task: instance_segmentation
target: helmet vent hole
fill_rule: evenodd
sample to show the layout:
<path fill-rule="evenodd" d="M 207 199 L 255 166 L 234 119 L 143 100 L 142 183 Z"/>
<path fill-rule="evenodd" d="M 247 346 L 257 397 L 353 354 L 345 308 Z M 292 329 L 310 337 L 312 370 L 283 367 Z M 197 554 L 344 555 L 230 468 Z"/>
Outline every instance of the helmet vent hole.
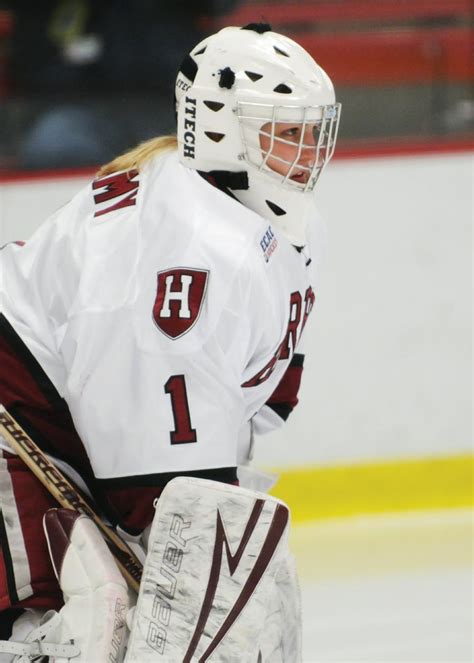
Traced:
<path fill-rule="evenodd" d="M 280 84 L 274 88 L 274 92 L 285 94 L 290 94 L 292 93 L 292 89 L 290 87 L 283 83 Z"/>
<path fill-rule="evenodd" d="M 211 140 L 217 143 L 221 141 L 225 136 L 225 134 L 214 132 L 204 132 L 207 137 Z"/>
<path fill-rule="evenodd" d="M 194 82 L 196 75 L 197 75 L 198 67 L 196 63 L 190 55 L 187 55 L 184 59 L 179 69 L 179 73 L 183 74 L 191 83 Z"/>
<path fill-rule="evenodd" d="M 287 57 L 290 57 L 289 54 L 276 46 L 273 46 L 274 49 L 277 54 Z"/>
<path fill-rule="evenodd" d="M 194 56 L 201 55 L 206 51 L 207 47 L 208 46 L 204 46 L 203 48 L 193 54 Z"/>
<path fill-rule="evenodd" d="M 210 101 L 204 101 L 204 104 L 211 110 L 215 112 L 217 112 L 223 108 L 225 104 L 220 102 Z"/>
<path fill-rule="evenodd" d="M 264 76 L 255 72 L 245 71 L 245 73 L 251 81 L 255 82 L 259 80 Z"/>
<path fill-rule="evenodd" d="M 274 203 L 270 201 L 266 200 L 265 202 L 272 212 L 277 216 L 282 216 L 286 214 L 286 211 Z"/>

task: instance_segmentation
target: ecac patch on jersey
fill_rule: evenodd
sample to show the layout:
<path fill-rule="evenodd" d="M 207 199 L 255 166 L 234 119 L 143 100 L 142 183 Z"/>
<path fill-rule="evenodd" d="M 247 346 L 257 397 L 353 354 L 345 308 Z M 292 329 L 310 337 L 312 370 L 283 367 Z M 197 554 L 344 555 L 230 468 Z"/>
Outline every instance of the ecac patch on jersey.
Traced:
<path fill-rule="evenodd" d="M 153 308 L 153 318 L 158 329 L 171 339 L 178 339 L 190 330 L 196 323 L 201 311 L 207 287 L 209 271 L 191 268 L 177 268 L 157 272 L 157 292 Z"/>
<path fill-rule="evenodd" d="M 267 230 L 260 241 L 260 245 L 262 249 L 264 256 L 266 262 L 268 262 L 271 256 L 275 250 L 278 244 L 278 241 L 273 232 L 271 226 L 268 226 Z"/>

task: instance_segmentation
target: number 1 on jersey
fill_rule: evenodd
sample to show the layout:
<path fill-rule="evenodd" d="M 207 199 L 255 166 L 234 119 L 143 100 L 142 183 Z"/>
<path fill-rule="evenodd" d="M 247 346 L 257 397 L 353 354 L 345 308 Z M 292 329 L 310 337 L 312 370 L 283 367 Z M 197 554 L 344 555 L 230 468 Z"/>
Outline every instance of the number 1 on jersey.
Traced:
<path fill-rule="evenodd" d="M 173 375 L 167 381 L 164 388 L 165 392 L 170 395 L 174 420 L 175 430 L 170 433 L 171 444 L 177 444 L 192 443 L 197 441 L 196 430 L 192 428 L 185 379 L 185 375 Z"/>

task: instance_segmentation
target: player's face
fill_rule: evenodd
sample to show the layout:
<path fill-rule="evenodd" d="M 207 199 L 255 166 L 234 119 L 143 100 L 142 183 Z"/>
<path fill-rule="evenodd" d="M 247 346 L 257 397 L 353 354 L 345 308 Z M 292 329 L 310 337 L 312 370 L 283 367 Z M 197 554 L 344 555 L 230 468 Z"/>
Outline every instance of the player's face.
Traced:
<path fill-rule="evenodd" d="M 270 152 L 266 165 L 276 172 L 296 182 L 307 184 L 311 174 L 311 168 L 315 165 L 319 132 L 319 124 L 313 123 L 304 125 L 297 123 L 293 124 L 284 122 L 275 123 L 273 146 L 271 137 L 272 123 L 268 122 L 260 128 L 260 144 L 264 157 Z M 300 145 L 302 146 L 298 157 Z"/>

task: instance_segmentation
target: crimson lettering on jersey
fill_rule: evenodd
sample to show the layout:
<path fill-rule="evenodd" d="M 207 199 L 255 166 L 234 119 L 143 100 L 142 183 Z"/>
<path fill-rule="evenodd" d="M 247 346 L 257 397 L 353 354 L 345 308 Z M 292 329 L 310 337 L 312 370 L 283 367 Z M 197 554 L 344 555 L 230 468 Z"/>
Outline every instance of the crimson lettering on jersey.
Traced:
<path fill-rule="evenodd" d="M 200 314 L 205 296 L 209 274 L 208 270 L 204 270 L 189 268 L 177 268 L 158 272 L 157 278 L 157 292 L 153 308 L 153 318 L 160 331 L 170 338 L 175 339 L 179 338 L 189 331 L 195 324 Z"/>
<path fill-rule="evenodd" d="M 290 295 L 290 314 L 286 336 L 282 344 L 282 348 L 279 359 L 288 359 L 293 353 L 296 347 L 298 327 L 301 318 L 302 298 L 300 292 L 296 291 Z M 290 346 L 290 339 L 291 341 L 291 349 Z"/>
<path fill-rule="evenodd" d="M 123 196 L 122 198 L 110 206 L 96 210 L 94 217 L 98 217 L 113 211 L 129 206 L 135 205 L 139 186 L 139 181 L 134 181 L 138 175 L 138 171 L 134 169 L 129 171 L 115 174 L 95 180 L 92 185 L 94 191 L 103 189 L 94 195 L 95 204 L 98 205 Z"/>
<path fill-rule="evenodd" d="M 315 300 L 315 295 L 313 290 L 310 285 L 305 292 L 304 305 L 304 310 L 301 334 L 305 326 L 310 313 L 311 313 Z"/>
<path fill-rule="evenodd" d="M 261 384 L 267 380 L 273 372 L 276 366 L 282 347 L 281 343 L 279 347 L 275 354 L 267 364 L 254 376 L 252 378 L 241 385 L 244 389 L 245 388 L 257 386 Z"/>
<path fill-rule="evenodd" d="M 271 360 L 252 378 L 241 385 L 244 388 L 257 386 L 267 380 L 273 372 L 276 366 L 277 361 L 287 359 L 292 357 L 295 351 L 297 341 L 300 337 L 309 315 L 312 309 L 315 298 L 314 293 L 311 286 L 305 291 L 303 320 L 299 332 L 298 329 L 301 319 L 303 299 L 299 290 L 290 294 L 290 313 L 287 330 L 284 338 Z"/>
<path fill-rule="evenodd" d="M 170 438 L 171 444 L 176 444 L 193 443 L 197 442 L 197 437 L 196 430 L 192 427 L 186 386 L 185 375 L 171 375 L 164 387 L 165 393 L 170 394 L 175 426 L 175 430 L 170 433 Z"/>

